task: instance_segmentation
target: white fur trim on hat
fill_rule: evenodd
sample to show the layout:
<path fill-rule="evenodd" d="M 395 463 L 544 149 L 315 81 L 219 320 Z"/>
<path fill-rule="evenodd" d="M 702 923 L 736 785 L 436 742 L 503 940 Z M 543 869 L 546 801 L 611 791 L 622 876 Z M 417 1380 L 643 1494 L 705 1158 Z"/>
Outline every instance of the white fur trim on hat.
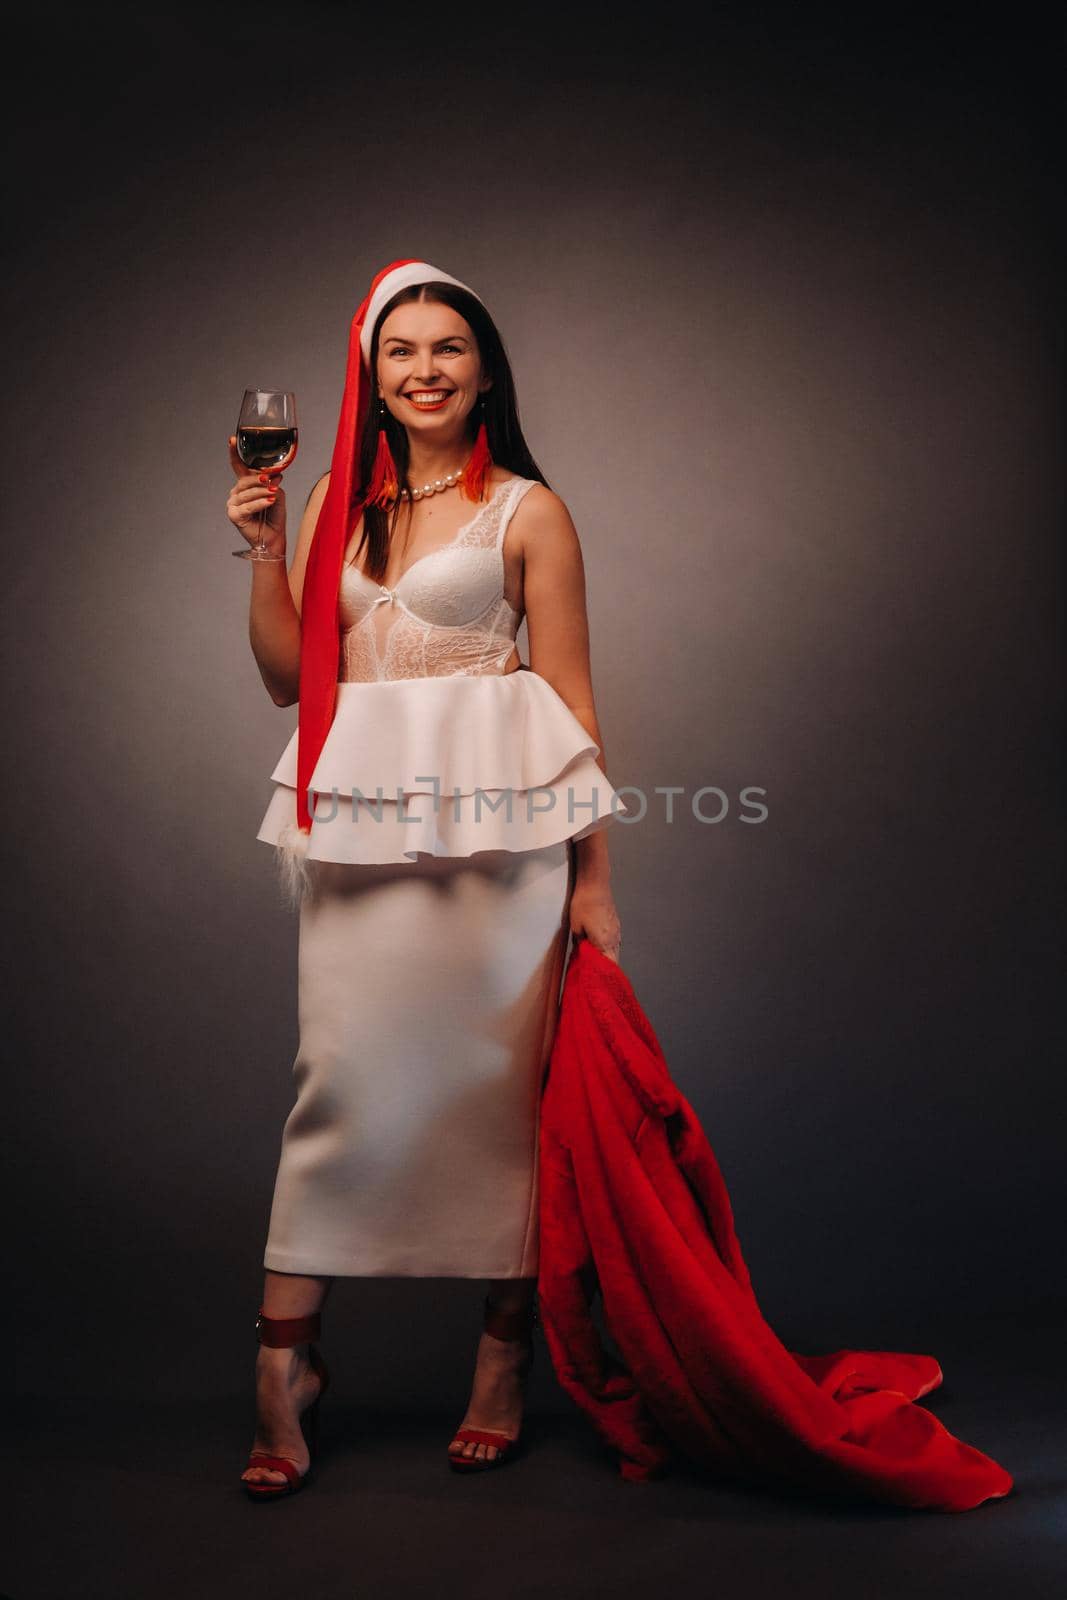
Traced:
<path fill-rule="evenodd" d="M 425 262 L 412 262 L 396 269 L 383 278 L 372 296 L 366 312 L 360 336 L 360 342 L 364 365 L 369 368 L 371 344 L 374 328 L 383 307 L 399 290 L 431 281 L 442 281 L 464 289 L 480 300 L 473 290 L 453 276 Z"/>

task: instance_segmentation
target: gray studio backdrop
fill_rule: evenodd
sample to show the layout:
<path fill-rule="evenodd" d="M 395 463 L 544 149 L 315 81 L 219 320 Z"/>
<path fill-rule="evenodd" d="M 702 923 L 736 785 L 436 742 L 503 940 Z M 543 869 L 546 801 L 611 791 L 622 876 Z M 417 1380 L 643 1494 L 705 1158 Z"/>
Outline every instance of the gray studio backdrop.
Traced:
<path fill-rule="evenodd" d="M 16 1236 L 23 1390 L 118 1391 L 129 1377 L 105 1352 L 120 1320 L 134 1369 L 155 1392 L 248 1387 L 267 1216 L 296 1043 L 296 921 L 279 900 L 271 850 L 254 838 L 295 713 L 267 698 L 247 642 L 248 565 L 231 559 L 226 441 L 246 385 L 296 391 L 302 448 L 288 481 L 291 528 L 331 452 L 350 318 L 374 271 L 396 256 L 424 256 L 475 286 L 503 329 L 533 454 L 572 512 L 585 552 L 596 695 L 612 782 L 644 792 L 648 814 L 609 833 L 627 971 L 719 1156 L 763 1310 L 796 1348 L 927 1348 L 942 1322 L 1044 1316 L 1063 1287 L 1047 1266 L 1060 1129 L 1051 1114 L 1060 848 L 1056 771 L 1055 304 L 1044 146 L 992 59 L 858 35 L 831 43 L 723 21 L 698 51 L 661 33 L 513 27 L 457 52 L 435 28 L 367 39 L 366 12 L 308 5 L 259 50 L 232 16 L 184 8 L 129 21 L 70 11 L 49 57 L 57 82 L 24 113 L 15 167 L 10 340 L 19 375 L 5 471 L 9 852 Z M 459 1283 L 360 1282 L 335 1289 L 330 1325 L 352 1348 L 345 1383 L 463 1400 L 476 1335 L 477 1289 Z M 690 801 L 706 785 L 729 797 L 721 822 L 698 821 Z M 744 786 L 765 789 L 766 822 L 742 822 Z M 682 788 L 667 822 L 662 786 Z"/>

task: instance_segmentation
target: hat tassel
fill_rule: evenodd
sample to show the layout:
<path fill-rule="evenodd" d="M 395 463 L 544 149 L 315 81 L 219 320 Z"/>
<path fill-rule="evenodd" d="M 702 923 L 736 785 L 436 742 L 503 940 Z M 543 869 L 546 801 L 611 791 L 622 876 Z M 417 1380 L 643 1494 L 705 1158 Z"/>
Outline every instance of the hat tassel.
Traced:
<path fill-rule="evenodd" d="M 303 896 L 312 889 L 311 863 L 308 854 L 310 846 L 310 833 L 299 827 L 298 823 L 287 822 L 280 831 L 275 848 L 275 857 L 283 899 L 288 909 L 299 909 Z"/>

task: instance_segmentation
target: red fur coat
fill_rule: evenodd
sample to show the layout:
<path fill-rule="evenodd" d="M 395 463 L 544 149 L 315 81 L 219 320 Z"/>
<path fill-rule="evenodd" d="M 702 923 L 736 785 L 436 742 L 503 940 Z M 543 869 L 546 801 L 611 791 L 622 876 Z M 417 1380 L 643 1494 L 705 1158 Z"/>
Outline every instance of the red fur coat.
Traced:
<path fill-rule="evenodd" d="M 671 1080 L 662 1050 L 624 972 L 584 937 L 574 943 L 541 1107 L 539 1311 L 557 1379 L 619 1456 L 623 1477 L 641 1480 L 664 1471 L 676 1451 L 723 1477 L 940 1510 L 965 1510 L 1010 1493 L 1014 1480 L 994 1460 L 950 1434 L 932 1413 L 914 1402 L 943 1381 L 939 1363 L 929 1355 L 847 1350 L 809 1357 L 785 1349 L 760 1312 L 740 1249 L 723 1176 L 692 1107 Z M 622 1361 L 603 1347 L 590 1308 L 598 1285 L 606 1330 Z"/>

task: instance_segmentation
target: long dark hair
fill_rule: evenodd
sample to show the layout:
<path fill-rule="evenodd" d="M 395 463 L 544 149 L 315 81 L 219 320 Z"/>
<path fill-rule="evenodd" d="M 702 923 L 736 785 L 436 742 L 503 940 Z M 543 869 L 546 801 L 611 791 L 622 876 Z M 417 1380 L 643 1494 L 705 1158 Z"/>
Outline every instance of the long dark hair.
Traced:
<path fill-rule="evenodd" d="M 472 329 L 486 376 L 492 379 L 492 386 L 484 396 L 484 413 L 476 404 L 467 420 L 470 446 L 483 413 L 493 462 L 520 476 L 550 486 L 531 455 L 520 426 L 514 380 L 502 339 L 484 304 L 467 290 L 443 282 L 432 281 L 401 290 L 385 304 L 373 330 L 370 357 L 372 404 L 357 466 L 355 492 L 361 496 L 371 479 L 377 446 L 378 402 L 376 376 L 380 329 L 386 317 L 399 305 L 420 300 L 444 303 L 464 317 Z M 403 503 L 398 497 L 390 511 L 370 504 L 363 510 L 364 528 L 356 554 L 367 547 L 364 572 L 378 582 L 387 568 L 390 539 Z M 386 410 L 382 420 L 401 486 L 410 489 L 408 437 L 405 428 Z"/>

